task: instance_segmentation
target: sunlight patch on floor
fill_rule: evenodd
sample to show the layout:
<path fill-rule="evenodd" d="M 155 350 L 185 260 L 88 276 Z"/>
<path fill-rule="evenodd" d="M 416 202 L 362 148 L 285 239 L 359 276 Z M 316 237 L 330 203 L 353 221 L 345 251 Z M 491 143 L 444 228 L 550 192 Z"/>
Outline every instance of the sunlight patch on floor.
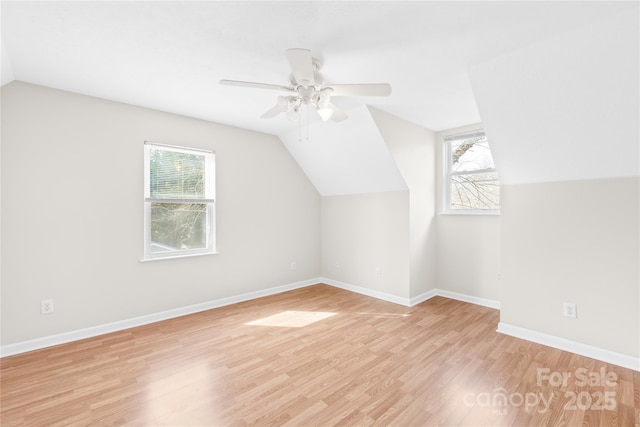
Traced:
<path fill-rule="evenodd" d="M 284 311 L 274 315 L 246 323 L 246 325 L 272 326 L 281 327 L 303 327 L 321 320 L 323 320 L 338 314 L 333 312 L 320 312 L 298 311 Z"/>
<path fill-rule="evenodd" d="M 216 418 L 225 409 L 217 404 L 217 400 L 210 397 L 221 388 L 223 383 L 216 370 L 211 368 L 209 363 L 198 362 L 194 364 L 174 364 L 169 367 L 157 369 L 150 368 L 150 377 L 147 386 L 147 392 L 143 400 L 144 404 L 139 406 L 140 412 L 139 417 L 140 423 L 134 422 L 135 425 L 184 425 L 185 419 L 196 424 L 222 425 L 223 421 Z"/>

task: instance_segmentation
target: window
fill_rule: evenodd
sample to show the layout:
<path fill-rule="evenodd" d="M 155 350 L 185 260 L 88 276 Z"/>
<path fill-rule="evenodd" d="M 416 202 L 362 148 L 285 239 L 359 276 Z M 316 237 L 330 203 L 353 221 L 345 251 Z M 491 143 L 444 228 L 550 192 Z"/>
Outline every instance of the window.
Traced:
<path fill-rule="evenodd" d="M 448 213 L 499 213 L 500 185 L 488 141 L 483 130 L 473 132 L 448 136 L 444 138 L 446 158 L 445 165 L 446 175 L 444 211 Z"/>
<path fill-rule="evenodd" d="M 214 171 L 214 152 L 208 151 L 161 145 L 146 142 L 144 147 L 145 151 L 145 197 L 144 201 L 145 221 L 145 259 L 166 258 L 211 253 L 215 252 Z"/>

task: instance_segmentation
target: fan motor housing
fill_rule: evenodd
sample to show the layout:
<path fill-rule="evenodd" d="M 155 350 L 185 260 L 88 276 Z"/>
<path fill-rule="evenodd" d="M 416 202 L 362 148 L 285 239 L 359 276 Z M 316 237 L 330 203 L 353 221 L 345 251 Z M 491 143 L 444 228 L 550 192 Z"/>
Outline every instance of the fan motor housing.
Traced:
<path fill-rule="evenodd" d="M 324 84 L 323 78 L 319 71 L 322 67 L 322 63 L 316 58 L 312 58 L 312 64 L 314 72 L 314 80 L 313 85 L 318 92 Z M 298 89 L 300 93 L 299 88 L 305 86 L 296 80 L 293 72 L 289 77 L 289 81 L 290 85 Z"/>

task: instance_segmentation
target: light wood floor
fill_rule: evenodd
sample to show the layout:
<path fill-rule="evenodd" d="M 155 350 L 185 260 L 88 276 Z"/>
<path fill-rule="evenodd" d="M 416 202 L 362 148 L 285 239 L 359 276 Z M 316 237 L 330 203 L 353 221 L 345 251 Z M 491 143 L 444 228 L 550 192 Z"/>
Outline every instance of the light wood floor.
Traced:
<path fill-rule="evenodd" d="M 319 285 L 64 345 L 1 359 L 1 423 L 2 427 L 60 425 L 122 426 L 187 425 L 214 426 L 275 425 L 300 426 L 360 425 L 430 426 L 640 426 L 640 373 L 496 333 L 499 313 L 495 310 L 437 297 L 409 309 L 324 285 Z M 609 383 L 581 385 L 584 376 Z M 569 374 L 565 385 L 553 382 Z"/>

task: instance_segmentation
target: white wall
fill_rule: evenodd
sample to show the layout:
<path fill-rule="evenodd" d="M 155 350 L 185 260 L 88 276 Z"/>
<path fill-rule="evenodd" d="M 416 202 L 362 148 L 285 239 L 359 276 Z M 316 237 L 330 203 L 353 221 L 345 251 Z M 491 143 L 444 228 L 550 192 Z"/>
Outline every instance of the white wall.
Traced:
<path fill-rule="evenodd" d="M 13 69 L 9 55 L 3 40 L 0 40 L 0 85 L 4 85 L 14 80 L 14 74 Z"/>
<path fill-rule="evenodd" d="M 501 323 L 538 333 L 544 333 L 634 357 L 640 356 L 639 221 L 640 129 L 637 122 L 640 114 L 639 67 L 640 50 L 638 4 L 634 13 L 619 14 L 470 67 L 470 75 L 478 105 L 492 149 L 501 181 L 501 252 L 502 278 L 500 282 Z M 578 319 L 569 319 L 562 316 L 562 302 L 577 302 Z"/>
<path fill-rule="evenodd" d="M 502 245 L 502 270 L 503 276 L 501 322 L 560 337 L 636 357 L 640 356 L 640 274 L 639 270 L 640 250 L 639 245 L 640 225 L 640 187 L 638 178 L 612 179 L 503 186 Z M 577 320 L 563 317 L 563 302 L 577 303 Z"/>
<path fill-rule="evenodd" d="M 367 110 L 378 131 L 386 152 L 401 175 L 402 181 L 409 191 L 380 192 L 322 197 L 321 231 L 322 239 L 322 275 L 327 278 L 395 297 L 407 299 L 419 296 L 435 288 L 436 269 L 435 200 L 435 153 L 433 132 L 369 106 Z M 380 276 L 375 275 L 376 267 L 380 267 Z"/>
<path fill-rule="evenodd" d="M 485 215 L 443 214 L 443 189 L 446 184 L 444 168 L 444 138 L 448 135 L 463 133 L 484 128 L 481 123 L 471 125 L 440 132 L 436 135 L 437 167 L 437 222 L 437 288 L 479 298 L 500 301 L 500 224 L 501 220 L 499 215 Z M 491 148 L 493 142 L 489 141 Z"/>
<path fill-rule="evenodd" d="M 436 167 L 435 134 L 429 130 L 375 108 L 369 107 L 372 116 L 409 190 L 410 254 L 410 297 L 416 297 L 436 287 L 436 228 L 435 224 L 436 214 Z"/>
<path fill-rule="evenodd" d="M 277 137 L 14 81 L 2 88 L 2 261 L 2 341 L 3 345 L 116 321 L 318 277 L 320 272 L 320 196 Z M 216 151 L 218 255 L 140 263 L 143 250 L 143 144 L 144 140 L 211 149 Z M 55 313 L 44 316 L 39 314 L 40 299 L 55 299 Z M 297 270 L 291 271 L 291 261 L 297 262 Z"/>
<path fill-rule="evenodd" d="M 321 240 L 322 275 L 327 278 L 363 288 L 402 298 L 410 298 L 409 279 L 410 266 L 409 227 L 409 193 L 405 191 L 362 194 L 323 197 L 321 204 Z M 379 266 L 381 276 L 374 274 Z"/>

